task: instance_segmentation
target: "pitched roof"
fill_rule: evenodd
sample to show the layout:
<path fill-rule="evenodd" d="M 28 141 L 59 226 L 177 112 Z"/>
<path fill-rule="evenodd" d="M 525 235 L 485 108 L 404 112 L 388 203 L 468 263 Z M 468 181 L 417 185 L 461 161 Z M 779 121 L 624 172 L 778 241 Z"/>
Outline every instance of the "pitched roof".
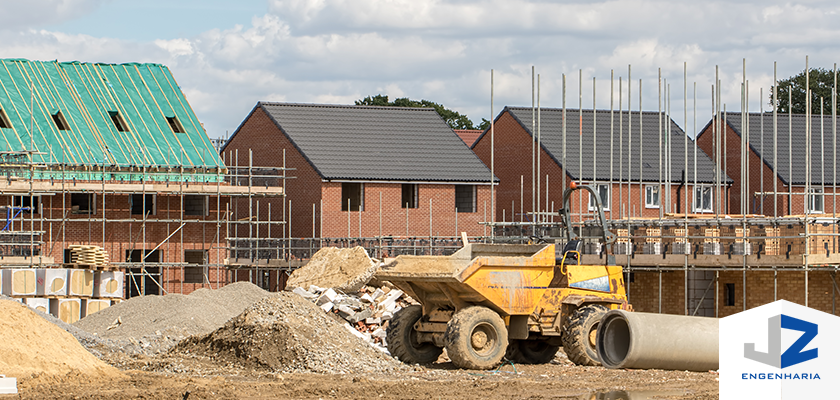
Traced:
<path fill-rule="evenodd" d="M 482 130 L 468 129 L 455 129 L 454 131 L 461 139 L 466 145 L 471 147 L 477 140 L 483 131 Z"/>
<path fill-rule="evenodd" d="M 490 181 L 491 172 L 483 163 L 459 138 L 434 109 L 365 106 L 303 104 L 260 102 L 257 106 L 265 110 L 279 128 L 309 161 L 322 178 L 332 180 L 381 180 L 404 181 L 472 182 Z"/>
<path fill-rule="evenodd" d="M 778 162 L 778 175 L 785 184 L 806 185 L 806 128 L 807 116 L 803 114 L 786 114 L 777 113 L 776 139 L 778 147 L 776 155 Z M 831 116 L 811 116 L 811 184 L 824 184 L 831 185 L 834 177 L 834 166 L 835 154 L 840 154 L 840 142 L 835 149 Z M 773 113 L 748 113 L 749 144 L 752 151 L 761 158 L 770 169 L 774 169 L 773 156 L 774 152 L 773 135 Z M 726 123 L 741 138 L 742 114 L 737 113 L 726 113 Z M 822 177 L 823 158 L 825 162 L 825 178 Z M 713 120 L 710 120 L 702 132 L 705 132 Z M 838 171 L 837 180 L 840 185 L 840 171 Z M 837 121 L 838 130 L 840 130 L 840 121 Z M 824 139 L 825 147 L 820 139 Z M 764 141 L 762 150 L 762 137 Z"/>
<path fill-rule="evenodd" d="M 663 142 L 671 146 L 671 182 L 681 182 L 684 165 L 684 132 L 673 120 L 667 121 L 658 112 L 622 112 L 606 110 L 587 110 L 566 109 L 565 168 L 572 179 L 586 181 L 595 179 L 605 181 L 629 180 L 638 182 L 640 174 L 640 162 L 643 167 L 641 173 L 642 181 L 658 182 L 660 178 L 660 155 L 662 159 L 662 179 L 665 179 L 665 155 Z M 563 166 L 563 110 L 558 108 L 541 108 L 540 113 L 540 134 L 542 146 L 558 165 Z M 699 183 L 711 183 L 715 181 L 714 163 L 702 150 L 697 149 L 693 141 L 688 138 L 688 171 L 687 181 L 693 183 L 695 171 Z M 515 118 L 528 134 L 532 135 L 532 112 L 530 107 L 506 107 L 497 119 L 506 111 Z M 721 174 L 723 182 L 732 182 L 726 175 Z M 697 155 L 697 168 L 693 167 L 695 150 Z M 660 119 L 662 123 L 662 141 L 660 142 Z M 670 136 L 666 133 L 670 122 Z"/>
<path fill-rule="evenodd" d="M 2 59 L 0 64 L 0 107 L 9 126 L 0 130 L 0 152 L 37 151 L 32 157 L 34 162 L 83 166 L 102 165 L 106 167 L 151 166 L 181 166 L 198 169 L 225 167 L 168 68 L 159 64 L 112 64 Z M 216 180 L 221 178 L 221 171 L 202 171 L 188 180 Z M 88 179 L 84 172 L 74 173 L 75 178 Z M 146 176 L 152 180 L 164 179 L 161 174 Z M 129 179 L 138 177 L 136 171 Z"/>

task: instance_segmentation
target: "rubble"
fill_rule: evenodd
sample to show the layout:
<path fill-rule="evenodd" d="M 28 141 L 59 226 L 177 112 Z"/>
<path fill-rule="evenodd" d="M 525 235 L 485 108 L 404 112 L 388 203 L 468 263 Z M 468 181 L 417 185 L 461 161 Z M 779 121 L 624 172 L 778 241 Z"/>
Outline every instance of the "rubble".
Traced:
<path fill-rule="evenodd" d="M 346 327 L 353 333 L 384 353 L 389 354 L 385 338 L 388 322 L 396 311 L 406 306 L 418 303 L 398 289 L 392 289 L 387 285 L 380 288 L 367 286 L 355 292 L 341 293 L 332 288 L 322 288 L 311 284 L 309 289 L 296 288 L 292 291 L 303 298 L 313 302 L 324 311 L 335 315 L 346 322 Z"/>
<path fill-rule="evenodd" d="M 344 292 L 354 292 L 359 290 L 367 284 L 381 265 L 379 261 L 370 258 L 364 248 L 358 246 L 353 248 L 345 248 L 325 247 L 316 252 L 306 265 L 296 270 L 290 275 L 286 287 L 287 291 L 296 288 L 307 288 L 312 285 L 333 289 Z"/>

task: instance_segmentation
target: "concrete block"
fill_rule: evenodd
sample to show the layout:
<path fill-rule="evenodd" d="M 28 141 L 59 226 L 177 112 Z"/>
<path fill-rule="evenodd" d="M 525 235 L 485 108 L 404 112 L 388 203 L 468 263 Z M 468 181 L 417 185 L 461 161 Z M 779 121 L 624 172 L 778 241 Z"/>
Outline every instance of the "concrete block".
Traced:
<path fill-rule="evenodd" d="M 94 274 L 92 270 L 76 269 L 71 269 L 69 273 L 69 282 L 68 295 L 73 296 L 91 297 L 93 294 L 94 278 Z"/>
<path fill-rule="evenodd" d="M 321 295 L 316 302 L 317 305 L 322 305 L 329 302 L 330 303 L 334 303 L 338 295 L 337 294 L 332 288 L 329 288 L 321 294 Z"/>
<path fill-rule="evenodd" d="M 381 317 L 369 317 L 365 319 L 365 323 L 369 325 L 377 324 L 381 324 L 382 320 Z"/>
<path fill-rule="evenodd" d="M 390 320 L 393 316 L 393 313 L 388 311 L 384 311 L 380 317 L 380 318 L 382 321 L 386 321 Z"/>
<path fill-rule="evenodd" d="M 9 377 L 8 378 L 4 375 L 0 375 L 0 394 L 18 394 L 17 385 L 17 378 Z"/>
<path fill-rule="evenodd" d="M 334 303 L 330 302 L 326 302 L 328 303 L 321 304 L 320 307 L 322 309 L 326 312 L 328 312 L 332 310 L 334 306 Z"/>
<path fill-rule="evenodd" d="M 360 300 L 363 302 L 370 303 L 374 303 L 374 299 L 372 298 L 370 294 L 366 293 L 360 297 Z"/>
<path fill-rule="evenodd" d="M 350 307 L 343 305 L 338 305 L 337 308 L 339 316 L 347 320 L 357 313 L 353 310 Z"/>
<path fill-rule="evenodd" d="M 348 318 L 348 321 L 352 323 L 356 323 L 360 321 L 366 320 L 368 318 L 372 316 L 373 313 L 371 309 L 366 309 L 361 311 L 354 314 Z"/>
<path fill-rule="evenodd" d="M 397 300 L 403 295 L 402 291 L 395 289 L 387 294 L 383 300 L 379 303 L 378 308 L 384 310 L 393 312 L 393 310 Z"/>
<path fill-rule="evenodd" d="M 69 324 L 71 324 L 77 321 L 81 318 L 81 299 L 50 299 L 50 311 L 52 315 Z"/>
<path fill-rule="evenodd" d="M 386 330 L 381 328 L 378 328 L 372 332 L 372 336 L 382 338 L 380 339 L 385 339 L 387 334 Z"/>
<path fill-rule="evenodd" d="M 51 269 L 39 269 L 36 271 L 37 281 L 37 286 L 36 291 L 38 296 L 63 296 L 67 294 L 68 269 Z"/>
<path fill-rule="evenodd" d="M 325 289 L 317 286 L 315 285 L 310 285 L 308 292 L 315 294 L 316 293 L 321 293 L 325 291 Z"/>
<path fill-rule="evenodd" d="M 308 300 L 313 300 L 318 298 L 318 296 L 303 289 L 299 287 L 298 287 L 293 290 L 293 293 L 297 294 L 302 297 Z"/>
<path fill-rule="evenodd" d="M 369 296 L 375 301 L 377 301 L 380 297 L 384 295 L 386 293 L 381 289 L 377 289 Z"/>
<path fill-rule="evenodd" d="M 3 276 L 2 281 L 2 289 L 0 293 L 9 296 L 29 296 L 37 294 L 37 278 L 36 269 L 24 268 L 26 269 L 3 269 L 0 273 Z"/>
<path fill-rule="evenodd" d="M 336 304 L 343 305 L 349 307 L 354 310 L 357 311 L 362 309 L 362 302 L 358 299 L 349 296 L 345 296 L 339 300 L 336 300 Z"/>
<path fill-rule="evenodd" d="M 101 298 L 122 298 L 124 295 L 124 289 L 125 273 L 121 271 L 96 271 L 94 274 L 94 297 Z"/>
<path fill-rule="evenodd" d="M 81 306 L 82 304 L 82 310 L 81 317 L 83 318 L 94 313 L 102 310 L 110 306 L 110 300 L 104 299 L 82 299 Z"/>
<path fill-rule="evenodd" d="M 25 298 L 25 304 L 31 308 L 48 314 L 50 313 L 50 300 L 46 298 Z"/>

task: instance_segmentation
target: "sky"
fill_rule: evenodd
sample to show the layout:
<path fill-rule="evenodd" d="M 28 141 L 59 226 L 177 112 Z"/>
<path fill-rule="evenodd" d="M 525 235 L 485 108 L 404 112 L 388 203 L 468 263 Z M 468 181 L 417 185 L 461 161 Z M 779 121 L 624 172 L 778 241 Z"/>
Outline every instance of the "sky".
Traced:
<path fill-rule="evenodd" d="M 807 56 L 810 67 L 833 68 L 840 55 L 840 1 L 716 1 L 626 0 L 619 1 L 433 0 L 0 0 L 0 58 L 116 63 L 150 62 L 168 65 L 211 138 L 231 135 L 259 101 L 346 104 L 373 94 L 431 100 L 468 116 L 476 122 L 498 115 L 504 106 L 530 106 L 532 102 L 532 67 L 539 76 L 539 97 L 542 107 L 562 107 L 564 100 L 569 108 L 619 109 L 639 108 L 640 97 L 643 110 L 670 109 L 671 117 L 691 135 L 701 129 L 712 116 L 712 86 L 719 75 L 722 101 L 730 111 L 741 110 L 741 80 L 749 80 L 749 111 L 769 110 L 769 89 L 774 83 L 774 62 L 779 80 L 804 71 Z M 493 109 L 491 115 L 491 69 L 493 73 Z"/>

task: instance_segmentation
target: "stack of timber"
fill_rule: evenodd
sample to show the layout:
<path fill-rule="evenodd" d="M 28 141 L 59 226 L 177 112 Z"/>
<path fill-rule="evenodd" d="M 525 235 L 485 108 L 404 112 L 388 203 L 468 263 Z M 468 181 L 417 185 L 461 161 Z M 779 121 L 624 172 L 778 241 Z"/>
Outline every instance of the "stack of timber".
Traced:
<path fill-rule="evenodd" d="M 108 252 L 103 250 L 101 247 L 89 245 L 72 245 L 68 247 L 70 250 L 70 264 L 77 264 L 86 266 L 101 267 L 108 265 L 109 261 Z"/>

